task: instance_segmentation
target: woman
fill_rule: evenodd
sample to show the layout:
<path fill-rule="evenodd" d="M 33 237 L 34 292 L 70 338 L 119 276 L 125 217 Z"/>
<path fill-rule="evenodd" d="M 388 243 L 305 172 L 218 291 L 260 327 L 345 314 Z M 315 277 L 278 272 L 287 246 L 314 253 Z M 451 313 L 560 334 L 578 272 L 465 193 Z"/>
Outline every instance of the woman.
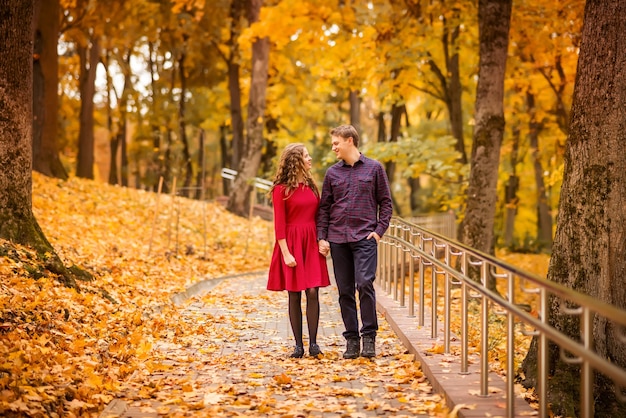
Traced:
<path fill-rule="evenodd" d="M 275 291 L 287 290 L 289 298 L 289 317 L 296 344 L 291 358 L 301 358 L 304 354 L 302 324 L 301 291 L 306 293 L 306 311 L 309 336 L 309 355 L 318 356 L 322 353 L 316 341 L 320 308 L 318 294 L 319 287 L 329 286 L 330 282 L 325 257 L 318 252 L 315 218 L 319 202 L 319 192 L 310 172 L 312 159 L 304 145 L 299 143 L 287 145 L 281 156 L 278 169 L 270 192 L 274 209 L 274 224 L 276 241 L 269 270 L 267 289 Z"/>

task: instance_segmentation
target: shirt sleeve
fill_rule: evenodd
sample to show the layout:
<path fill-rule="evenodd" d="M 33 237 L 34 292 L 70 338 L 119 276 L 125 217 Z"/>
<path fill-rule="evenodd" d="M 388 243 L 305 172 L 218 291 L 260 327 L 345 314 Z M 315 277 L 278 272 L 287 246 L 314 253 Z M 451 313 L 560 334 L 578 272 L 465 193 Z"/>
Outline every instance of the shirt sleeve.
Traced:
<path fill-rule="evenodd" d="M 389 226 L 393 211 L 391 195 L 389 183 L 386 173 L 381 164 L 378 164 L 376 180 L 376 198 L 378 206 L 378 223 L 375 231 L 381 238 L 387 230 Z"/>
<path fill-rule="evenodd" d="M 328 235 L 328 231 L 330 215 L 330 210 L 332 203 L 332 197 L 330 177 L 327 172 L 326 176 L 324 178 L 317 214 L 317 236 L 318 240 L 326 240 Z"/>
<path fill-rule="evenodd" d="M 275 236 L 276 240 L 285 239 L 286 237 L 286 201 L 284 198 L 284 186 L 278 185 L 272 190 L 272 197 L 274 217 L 274 224 Z"/>

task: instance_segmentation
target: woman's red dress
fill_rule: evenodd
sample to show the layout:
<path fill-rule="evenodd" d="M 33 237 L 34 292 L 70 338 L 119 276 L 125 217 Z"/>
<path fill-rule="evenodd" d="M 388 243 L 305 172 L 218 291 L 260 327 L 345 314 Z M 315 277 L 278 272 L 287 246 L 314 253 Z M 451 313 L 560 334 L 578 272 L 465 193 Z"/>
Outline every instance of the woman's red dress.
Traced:
<path fill-rule="evenodd" d="M 324 287 L 330 285 L 329 275 L 325 257 L 319 253 L 317 240 L 316 221 L 316 214 L 319 203 L 319 199 L 309 187 L 302 184 L 285 200 L 286 186 L 277 184 L 272 193 L 272 197 L 274 212 L 274 225 L 276 242 L 274 248 L 269 271 L 267 289 L 278 291 L 300 291 L 316 287 Z M 281 239 L 285 239 L 288 247 L 296 262 L 296 267 L 290 267 L 285 264 L 278 242 Z"/>

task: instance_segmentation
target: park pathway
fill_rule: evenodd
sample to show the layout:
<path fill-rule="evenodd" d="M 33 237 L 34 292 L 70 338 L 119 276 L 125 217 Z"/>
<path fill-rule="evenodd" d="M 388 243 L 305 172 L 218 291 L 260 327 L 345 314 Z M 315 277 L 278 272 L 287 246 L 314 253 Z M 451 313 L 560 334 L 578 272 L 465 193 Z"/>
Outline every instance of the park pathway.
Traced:
<path fill-rule="evenodd" d="M 346 344 L 342 336 L 343 326 L 337 302 L 335 285 L 320 290 L 321 315 L 318 342 L 324 353 L 322 359 L 308 357 L 305 321 L 305 358 L 289 359 L 294 344 L 288 321 L 286 292 L 270 292 L 265 290 L 266 278 L 262 273 L 222 280 L 209 281 L 185 293 L 184 298 L 192 297 L 193 301 L 185 307 L 182 320 L 221 328 L 218 334 L 200 335 L 192 341 L 181 342 L 174 339 L 159 342 L 157 347 L 168 367 L 150 371 L 142 386 L 109 403 L 99 418 L 127 418 L 173 416 L 200 416 L 223 417 L 247 416 L 276 417 L 486 417 L 505 416 L 505 401 L 499 394 L 482 399 L 470 393 L 479 387 L 479 374 L 462 375 L 454 371 L 453 357 L 427 352 L 438 343 L 418 330 L 397 311 L 397 304 L 378 288 L 380 330 L 377 340 L 377 356 L 372 360 L 364 359 L 346 360 L 341 357 Z M 417 348 L 426 355 L 413 361 Z M 530 409 L 522 409 L 521 417 L 531 415 Z M 169 384 L 171 389 L 166 397 L 162 394 Z M 159 387 L 158 397 L 149 389 Z M 427 366 L 428 373 L 422 371 L 421 365 Z"/>

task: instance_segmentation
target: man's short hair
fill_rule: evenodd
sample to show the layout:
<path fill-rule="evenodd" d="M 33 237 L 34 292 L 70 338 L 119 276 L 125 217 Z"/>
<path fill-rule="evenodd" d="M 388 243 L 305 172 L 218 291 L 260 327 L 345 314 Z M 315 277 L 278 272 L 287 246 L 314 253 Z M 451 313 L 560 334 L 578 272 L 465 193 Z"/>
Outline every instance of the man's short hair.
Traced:
<path fill-rule="evenodd" d="M 348 124 L 344 124 L 332 129 L 330 132 L 331 136 L 338 136 L 344 138 L 344 139 L 351 138 L 353 139 L 353 143 L 356 148 L 359 144 L 359 134 L 354 126 Z"/>

